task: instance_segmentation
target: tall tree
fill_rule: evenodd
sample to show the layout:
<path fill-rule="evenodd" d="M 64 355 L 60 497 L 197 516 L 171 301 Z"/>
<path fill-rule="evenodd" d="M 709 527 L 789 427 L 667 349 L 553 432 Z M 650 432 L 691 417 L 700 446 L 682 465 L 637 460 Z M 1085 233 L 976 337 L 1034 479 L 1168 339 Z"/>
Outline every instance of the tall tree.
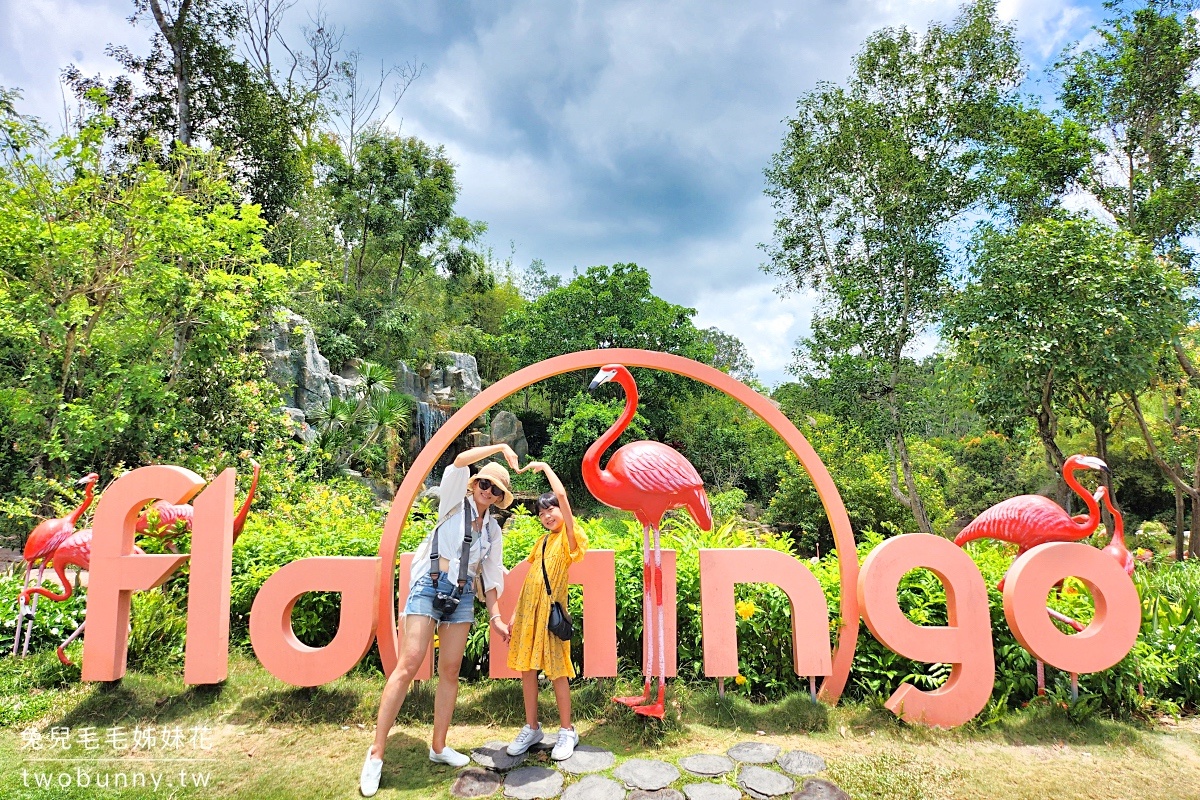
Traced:
<path fill-rule="evenodd" d="M 970 285 L 955 304 L 945 328 L 965 360 L 977 366 L 975 389 L 979 410 L 996 423 L 1015 418 L 1032 419 L 1054 469 L 1059 473 L 1065 460 L 1057 442 L 1059 417 L 1066 412 L 1088 423 L 1093 429 L 1097 454 L 1106 459 L 1114 414 L 1128 397 L 1135 397 L 1151 385 L 1163 354 L 1185 320 L 1181 275 L 1169 261 L 1156 257 L 1144 241 L 1090 219 L 1056 216 L 1005 231 L 990 231 L 983 238 Z"/>
<path fill-rule="evenodd" d="M 1121 226 L 1187 269 L 1194 256 L 1194 235 L 1200 228 L 1200 33 L 1194 11 L 1196 2 L 1172 0 L 1153 0 L 1135 5 L 1115 0 L 1104 4 L 1114 15 L 1095 29 L 1095 44 L 1070 51 L 1057 66 L 1062 76 L 1061 100 L 1065 108 L 1103 145 L 1087 174 L 1087 186 Z M 1191 466 L 1192 427 L 1185 421 L 1200 392 L 1200 375 L 1180 337 L 1173 339 L 1174 364 L 1165 360 L 1159 382 L 1168 399 L 1162 427 L 1149 423 L 1136 396 L 1130 400 L 1150 450 L 1175 491 L 1177 554 L 1182 557 L 1184 496 L 1191 497 L 1195 521 L 1197 473 Z M 1156 444 L 1151 435 L 1161 427 L 1166 429 L 1165 438 Z"/>
<path fill-rule="evenodd" d="M 1131 232 L 1145 239 L 1161 252 L 1186 247 L 1185 238 L 1200 226 L 1200 90 L 1196 82 L 1200 72 L 1200 32 L 1196 18 L 1188 13 L 1196 4 L 1165 0 L 1150 0 L 1135 7 L 1125 2 L 1105 2 L 1105 6 L 1116 15 L 1095 29 L 1099 43 L 1069 54 L 1058 64 L 1063 80 L 1060 98 L 1066 110 L 1106 146 L 1088 172 L 1088 186 L 1103 205 Z"/>
<path fill-rule="evenodd" d="M 813 322 L 813 336 L 803 348 L 817 370 L 847 356 L 862 362 L 858 374 L 868 376 L 861 393 L 864 404 L 886 416 L 892 457 L 903 475 L 904 489 L 896 488 L 896 498 L 911 509 L 921 531 L 931 531 L 908 454 L 902 405 L 895 396 L 911 343 L 939 319 L 948 290 L 951 261 L 944 243 L 951 228 L 984 197 L 988 185 L 983 170 L 986 145 L 996 137 L 1000 109 L 1010 102 L 1021 74 L 1018 49 L 1012 29 L 997 20 L 994 1 L 984 0 L 965 7 L 951 25 L 933 23 L 923 35 L 904 29 L 884 29 L 871 36 L 855 60 L 846 87 L 824 84 L 801 98 L 782 147 L 767 171 L 768 191 L 777 213 L 775 237 L 765 269 L 781 278 L 784 290 L 816 289 L 822 302 Z"/>

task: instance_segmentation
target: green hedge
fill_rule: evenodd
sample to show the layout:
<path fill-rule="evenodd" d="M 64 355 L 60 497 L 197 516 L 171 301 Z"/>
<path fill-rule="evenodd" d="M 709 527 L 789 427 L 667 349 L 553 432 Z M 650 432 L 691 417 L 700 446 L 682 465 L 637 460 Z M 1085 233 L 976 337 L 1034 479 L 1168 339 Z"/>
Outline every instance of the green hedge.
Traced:
<path fill-rule="evenodd" d="M 1200 564 L 1157 560 L 1137 568 L 1134 579 L 1143 603 L 1143 626 L 1137 643 L 1125 660 L 1106 672 L 1080 678 L 1083 701 L 1077 707 L 1142 714 L 1200 705 L 1200 631 L 1194 623 L 1200 612 Z M 245 532 L 235 546 L 231 603 L 232 645 L 248 648 L 248 616 L 256 591 L 281 565 L 309 556 L 370 556 L 376 554 L 386 512 L 373 506 L 365 489 L 350 482 L 331 486 L 308 485 L 292 499 L 280 498 L 272 509 L 251 515 Z M 781 589 L 765 584 L 744 584 L 736 588 L 740 676 L 727 688 L 757 699 L 775 699 L 807 687 L 807 679 L 792 674 L 790 604 Z M 790 540 L 774 533 L 748 530 L 735 519 L 704 533 L 680 513 L 664 521 L 661 546 L 677 551 L 678 655 L 680 679 L 703 680 L 698 554 L 701 548 L 765 547 L 789 553 Z M 637 522 L 621 515 L 579 520 L 592 548 L 615 550 L 617 577 L 617 634 L 619 666 L 623 674 L 637 674 L 641 654 L 642 532 Z M 981 541 L 968 547 L 988 586 L 997 674 L 990 715 L 1033 699 L 1036 690 L 1034 661 L 1009 632 L 996 585 L 1012 562 L 1012 547 Z M 130 663 L 144 669 L 176 668 L 181 664 L 186 605 L 186 575 L 179 575 L 157 592 L 145 593 L 134 603 Z M 846 695 L 855 698 L 884 698 L 906 681 L 926 690 L 940 685 L 950 673 L 947 665 L 912 662 L 881 646 L 862 625 Z M 946 625 L 945 592 L 939 580 L 927 570 L 915 569 L 901 579 L 900 606 L 918 624 Z M 296 603 L 292 626 L 301 640 L 318 647 L 332 639 L 338 624 L 339 596 L 331 593 L 309 593 Z M 81 598 L 65 604 L 42 603 L 31 649 L 52 649 L 75 624 L 82 610 Z M 543 529 L 529 513 L 517 512 L 505 527 L 505 562 L 510 568 L 527 556 Z M 465 677 L 488 674 L 486 614 L 479 603 L 462 670 Z M 827 595 L 831 631 L 837 630 L 840 588 L 835 554 L 806 562 Z M 1085 622 L 1092 617 L 1092 602 L 1081 584 L 1070 578 L 1049 604 Z M 0 648 L 10 646 L 19 577 L 0 578 L 0 599 L 6 615 L 0 623 Z M 426 502 L 415 508 L 400 543 L 401 553 L 415 549 L 431 525 L 434 509 Z M 1053 697 L 1067 693 L 1070 677 L 1047 667 L 1047 678 Z M 870 534 L 858 544 L 860 561 L 883 539 Z M 582 672 L 582 648 L 578 633 L 571 650 L 578 671 Z M 570 613 L 582 615 L 580 591 L 571 589 Z M 379 665 L 373 649 L 369 662 Z"/>

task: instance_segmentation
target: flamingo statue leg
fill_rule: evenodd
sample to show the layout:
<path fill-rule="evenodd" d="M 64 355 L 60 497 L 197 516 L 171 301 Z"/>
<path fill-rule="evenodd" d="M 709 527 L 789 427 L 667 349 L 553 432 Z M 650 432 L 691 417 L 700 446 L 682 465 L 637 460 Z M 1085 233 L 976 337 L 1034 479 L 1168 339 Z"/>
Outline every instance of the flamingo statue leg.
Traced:
<path fill-rule="evenodd" d="M 1046 692 L 1045 687 L 1045 676 L 1044 663 L 1039 659 L 1035 659 L 1036 663 L 1037 685 L 1037 696 L 1045 696 Z"/>
<path fill-rule="evenodd" d="M 73 666 L 73 662 L 65 655 L 65 648 L 82 633 L 86 624 L 86 618 L 66 640 L 65 639 L 55 651 L 61 663 L 67 666 Z"/>
<path fill-rule="evenodd" d="M 650 564 L 650 525 L 643 525 L 643 614 L 646 625 L 644 632 L 644 639 L 651 650 L 652 656 L 652 632 L 650 628 L 652 624 L 652 616 L 648 612 L 652 578 Z M 644 704 L 649 700 L 651 692 L 650 683 L 650 674 L 648 670 L 645 676 L 643 694 L 639 696 L 614 697 L 613 701 L 627 706 L 634 707 Z M 646 666 L 650 668 L 651 661 Z"/>
<path fill-rule="evenodd" d="M 18 606 L 17 622 L 14 634 L 14 643 L 12 652 L 12 656 L 16 657 L 19 651 L 22 635 L 21 637 L 22 628 L 24 624 L 26 611 L 25 604 L 19 601 Z M 32 571 L 32 564 L 26 561 L 26 567 L 22 590 L 22 594 L 28 587 Z"/>
<path fill-rule="evenodd" d="M 27 656 L 38 602 L 38 595 L 35 594 L 26 611 L 27 617 L 26 629 L 22 645 L 22 657 Z M 46 566 L 46 564 L 44 560 L 39 569 L 38 576 L 34 585 L 41 586 Z M 27 596 L 24 591 L 18 598 L 23 607 L 28 603 Z"/>
<path fill-rule="evenodd" d="M 656 702 L 637 706 L 633 709 L 637 714 L 662 719 L 665 713 L 665 626 L 663 600 L 663 581 L 661 563 L 660 531 L 656 524 L 654 528 L 654 565 L 653 572 L 656 626 L 656 639 L 650 640 L 654 643 L 650 655 L 650 662 L 657 667 L 658 681 L 658 692 Z M 649 696 L 649 679 L 646 684 L 647 700 Z"/>

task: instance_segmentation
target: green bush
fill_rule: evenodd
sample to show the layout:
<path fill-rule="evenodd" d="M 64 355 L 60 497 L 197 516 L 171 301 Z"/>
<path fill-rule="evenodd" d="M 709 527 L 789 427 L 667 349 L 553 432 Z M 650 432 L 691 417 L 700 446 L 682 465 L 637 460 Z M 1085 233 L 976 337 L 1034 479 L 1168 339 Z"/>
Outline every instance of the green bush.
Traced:
<path fill-rule="evenodd" d="M 44 597 L 39 597 L 28 649 L 29 653 L 52 651 L 73 631 L 83 622 L 85 610 L 85 592 L 81 591 L 60 602 L 53 602 Z M 11 653 L 17 624 L 18 596 L 22 588 L 24 577 L 23 567 L 18 571 L 0 574 L 0 657 Z M 45 579 L 41 586 L 56 592 L 61 591 L 58 584 Z M 30 586 L 35 585 L 36 571 L 30 581 Z"/>

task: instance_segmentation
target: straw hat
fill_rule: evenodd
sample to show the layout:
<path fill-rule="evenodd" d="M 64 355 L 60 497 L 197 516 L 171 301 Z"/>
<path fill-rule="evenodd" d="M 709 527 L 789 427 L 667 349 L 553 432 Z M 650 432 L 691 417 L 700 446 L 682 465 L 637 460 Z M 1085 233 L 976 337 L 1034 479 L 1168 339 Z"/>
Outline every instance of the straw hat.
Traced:
<path fill-rule="evenodd" d="M 488 462 L 469 480 L 468 487 L 473 490 L 475 482 L 481 479 L 487 479 L 494 485 L 500 487 L 504 492 L 503 497 L 495 502 L 496 507 L 503 509 L 508 508 L 514 499 L 511 489 L 510 473 L 500 464 L 493 462 Z"/>

